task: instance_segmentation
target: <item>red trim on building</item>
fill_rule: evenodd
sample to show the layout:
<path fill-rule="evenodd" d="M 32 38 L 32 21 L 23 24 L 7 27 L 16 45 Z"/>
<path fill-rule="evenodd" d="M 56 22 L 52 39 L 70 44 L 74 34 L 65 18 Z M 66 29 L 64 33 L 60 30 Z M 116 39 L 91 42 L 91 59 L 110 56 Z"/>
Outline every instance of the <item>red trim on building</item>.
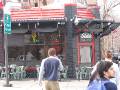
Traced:
<path fill-rule="evenodd" d="M 0 9 L 3 9 L 3 4 L 4 3 L 0 2 Z"/>
<path fill-rule="evenodd" d="M 76 48 L 77 46 L 77 54 L 78 52 L 77 59 L 78 59 L 77 62 L 79 66 L 80 64 L 80 51 L 79 40 L 79 36 L 76 38 L 77 40 L 76 39 L 77 43 L 76 41 L 77 45 Z"/>
<path fill-rule="evenodd" d="M 94 33 L 92 33 L 92 65 L 96 64 L 95 63 L 95 44 L 94 37 Z"/>
<path fill-rule="evenodd" d="M 77 50 L 78 54 L 78 60 L 77 61 L 79 66 L 81 62 L 80 57 L 81 59 L 80 52 L 80 46 L 91 46 L 92 50 L 92 54 L 91 61 L 92 59 L 91 64 L 92 65 L 96 64 L 95 63 L 95 45 L 94 38 L 94 34 L 92 32 L 92 41 L 90 42 L 80 42 L 79 38 L 79 34 L 77 37 L 77 44 L 78 52 Z"/>
<path fill-rule="evenodd" d="M 77 4 L 73 3 L 69 3 L 67 4 L 63 5 L 65 6 L 77 6 Z"/>

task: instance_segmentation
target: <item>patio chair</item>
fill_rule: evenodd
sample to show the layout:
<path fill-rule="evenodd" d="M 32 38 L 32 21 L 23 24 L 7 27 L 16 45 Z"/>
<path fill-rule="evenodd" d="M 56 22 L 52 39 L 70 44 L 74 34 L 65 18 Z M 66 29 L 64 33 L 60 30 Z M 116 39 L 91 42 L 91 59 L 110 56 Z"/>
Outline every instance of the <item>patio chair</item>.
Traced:
<path fill-rule="evenodd" d="M 81 80 L 85 80 L 87 77 L 87 68 L 83 66 L 83 67 L 80 68 L 80 78 Z"/>
<path fill-rule="evenodd" d="M 14 64 L 11 64 L 9 68 L 9 78 L 12 79 L 10 80 L 15 79 L 16 71 L 16 66 L 18 65 Z"/>
<path fill-rule="evenodd" d="M 5 78 L 6 76 L 5 68 L 3 66 L 1 69 L 1 78 Z"/>
<path fill-rule="evenodd" d="M 76 75 L 76 79 L 79 80 L 80 80 L 80 71 L 79 67 L 76 66 L 75 69 Z"/>
<path fill-rule="evenodd" d="M 26 73 L 25 68 L 24 66 L 19 66 L 21 70 L 19 71 L 21 71 L 21 75 L 20 79 L 22 79 L 26 77 Z"/>
<path fill-rule="evenodd" d="M 40 65 L 36 65 L 37 73 L 37 79 L 39 77 Z"/>
<path fill-rule="evenodd" d="M 63 71 L 61 71 L 60 77 L 65 78 L 63 79 L 67 79 L 68 66 L 65 66 Z"/>
<path fill-rule="evenodd" d="M 16 69 L 15 79 L 18 80 L 20 80 L 22 76 L 21 69 L 21 67 L 19 66 L 17 66 Z"/>
<path fill-rule="evenodd" d="M 86 67 L 87 69 L 87 76 L 88 78 L 86 79 L 90 79 L 91 75 L 91 71 L 93 70 L 93 67 Z"/>
<path fill-rule="evenodd" d="M 10 80 L 12 80 L 16 78 L 15 75 L 16 75 L 16 71 L 15 68 L 9 68 L 9 76 Z"/>

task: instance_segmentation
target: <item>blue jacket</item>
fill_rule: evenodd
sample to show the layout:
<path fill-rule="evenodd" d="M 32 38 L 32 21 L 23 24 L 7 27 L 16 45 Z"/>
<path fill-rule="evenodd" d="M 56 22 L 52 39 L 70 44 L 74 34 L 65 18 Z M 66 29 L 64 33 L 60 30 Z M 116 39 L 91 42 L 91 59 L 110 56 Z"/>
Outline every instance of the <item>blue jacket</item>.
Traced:
<path fill-rule="evenodd" d="M 61 60 L 56 56 L 50 56 L 42 60 L 40 68 L 39 77 L 39 81 L 43 80 L 44 78 L 44 80 L 57 81 L 58 77 L 58 71 L 61 70 L 59 71 L 63 70 L 63 66 Z"/>

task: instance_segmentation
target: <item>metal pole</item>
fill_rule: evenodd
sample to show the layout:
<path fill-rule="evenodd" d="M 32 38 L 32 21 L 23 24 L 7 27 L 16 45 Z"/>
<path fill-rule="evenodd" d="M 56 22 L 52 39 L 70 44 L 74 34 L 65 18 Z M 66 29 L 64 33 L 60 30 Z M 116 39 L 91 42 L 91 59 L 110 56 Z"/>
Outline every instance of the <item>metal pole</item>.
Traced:
<path fill-rule="evenodd" d="M 8 43 L 7 34 L 4 34 L 4 44 L 5 56 L 5 66 L 6 78 L 5 77 L 6 84 L 3 86 L 7 87 L 11 87 L 13 85 L 9 84 L 9 72 L 8 68 L 9 70 L 8 65 L 8 47 L 7 49 Z"/>
<path fill-rule="evenodd" d="M 12 85 L 13 84 L 9 84 L 9 76 L 8 63 L 8 46 L 7 48 L 8 44 L 7 34 L 4 33 L 4 44 L 5 56 L 5 67 L 6 79 L 6 84 L 3 86 L 7 87 L 11 87 Z M 4 5 L 5 7 L 6 0 L 4 0 Z M 3 15 L 4 15 L 4 14 L 3 13 Z"/>

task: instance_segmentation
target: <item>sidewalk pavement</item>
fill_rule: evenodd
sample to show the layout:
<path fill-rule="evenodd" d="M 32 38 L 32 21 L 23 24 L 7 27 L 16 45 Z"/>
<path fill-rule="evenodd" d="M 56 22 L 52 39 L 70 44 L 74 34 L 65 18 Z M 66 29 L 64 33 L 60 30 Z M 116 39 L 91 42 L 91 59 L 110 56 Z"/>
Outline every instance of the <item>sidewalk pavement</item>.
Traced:
<path fill-rule="evenodd" d="M 9 84 L 12 84 L 12 87 L 6 87 L 2 86 L 7 82 L 4 80 L 0 80 L 0 89 L 5 90 L 40 90 L 41 87 L 38 85 L 38 81 L 34 79 L 26 79 L 22 80 L 10 81 Z M 60 86 L 60 90 L 85 90 L 88 83 L 88 80 L 63 80 L 59 82 Z"/>

